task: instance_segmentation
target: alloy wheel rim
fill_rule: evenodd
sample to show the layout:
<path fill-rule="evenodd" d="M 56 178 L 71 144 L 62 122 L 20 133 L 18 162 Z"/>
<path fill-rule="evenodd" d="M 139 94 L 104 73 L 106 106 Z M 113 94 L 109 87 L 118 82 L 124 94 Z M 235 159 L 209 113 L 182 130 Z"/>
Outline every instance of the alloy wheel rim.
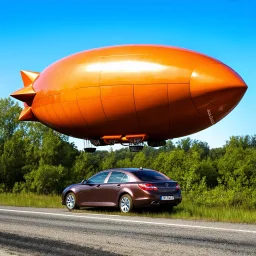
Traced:
<path fill-rule="evenodd" d="M 73 195 L 68 195 L 66 199 L 66 204 L 69 209 L 73 209 L 75 204 L 75 199 Z"/>
<path fill-rule="evenodd" d="M 123 197 L 121 201 L 121 208 L 122 212 L 128 212 L 130 209 L 130 201 L 127 197 Z"/>

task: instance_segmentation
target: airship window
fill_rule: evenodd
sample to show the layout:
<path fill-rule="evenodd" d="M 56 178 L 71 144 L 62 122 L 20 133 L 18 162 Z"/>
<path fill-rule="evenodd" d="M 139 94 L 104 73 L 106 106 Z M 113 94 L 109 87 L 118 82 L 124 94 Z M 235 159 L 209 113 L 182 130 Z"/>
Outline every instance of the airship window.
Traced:
<path fill-rule="evenodd" d="M 112 173 L 109 178 L 108 183 L 121 183 L 128 182 L 128 176 L 125 174 L 121 172 L 112 172 Z"/>

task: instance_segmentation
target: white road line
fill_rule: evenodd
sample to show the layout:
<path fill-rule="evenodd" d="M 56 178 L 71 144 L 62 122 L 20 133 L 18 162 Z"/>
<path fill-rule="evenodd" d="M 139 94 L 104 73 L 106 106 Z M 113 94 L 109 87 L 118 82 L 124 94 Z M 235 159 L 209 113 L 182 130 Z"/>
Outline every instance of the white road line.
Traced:
<path fill-rule="evenodd" d="M 50 213 L 46 212 L 40 212 L 32 211 L 18 210 L 4 209 L 0 209 L 0 212 L 12 212 L 26 214 L 32 214 L 45 215 L 52 216 L 65 217 L 80 218 L 87 219 L 104 220 L 116 222 L 120 222 L 133 223 L 140 224 L 155 225 L 168 226 L 184 228 L 193 229 L 203 229 L 221 231 L 231 232 L 248 233 L 256 234 L 256 230 L 249 230 L 235 229 L 221 228 L 206 226 L 193 225 L 177 224 L 172 223 L 156 222 L 146 221 L 132 220 L 115 218 L 111 218 L 107 217 L 103 218 L 103 217 L 90 216 L 90 214 L 81 215 L 71 214 Z M 108 216 L 110 215 L 106 215 L 104 216 Z M 96 215 L 98 214 L 93 214 Z M 103 215 L 102 213 L 101 216 Z"/>

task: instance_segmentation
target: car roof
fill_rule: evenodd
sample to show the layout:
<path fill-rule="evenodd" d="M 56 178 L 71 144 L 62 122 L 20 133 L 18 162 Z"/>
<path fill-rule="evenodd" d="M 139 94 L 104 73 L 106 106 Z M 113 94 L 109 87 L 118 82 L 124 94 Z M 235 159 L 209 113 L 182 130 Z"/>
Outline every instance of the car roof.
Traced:
<path fill-rule="evenodd" d="M 144 171 L 155 171 L 155 170 L 144 168 L 140 169 L 142 168 L 112 168 L 114 169 L 109 169 L 104 171 L 124 171 L 129 172 L 133 173 L 131 172 Z"/>

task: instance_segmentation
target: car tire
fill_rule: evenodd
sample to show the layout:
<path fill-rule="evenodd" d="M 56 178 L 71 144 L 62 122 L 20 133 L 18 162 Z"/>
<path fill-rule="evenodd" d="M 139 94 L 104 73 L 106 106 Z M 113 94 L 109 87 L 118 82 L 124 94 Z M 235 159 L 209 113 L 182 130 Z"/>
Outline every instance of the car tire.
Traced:
<path fill-rule="evenodd" d="M 133 207 L 133 202 L 131 196 L 129 194 L 126 194 L 122 195 L 119 201 L 119 207 L 121 212 L 124 213 L 128 213 L 132 211 Z"/>
<path fill-rule="evenodd" d="M 65 203 L 68 210 L 71 211 L 75 209 L 79 209 L 79 208 L 76 204 L 76 197 L 74 193 L 72 192 L 70 192 L 66 195 L 65 199 Z"/>

